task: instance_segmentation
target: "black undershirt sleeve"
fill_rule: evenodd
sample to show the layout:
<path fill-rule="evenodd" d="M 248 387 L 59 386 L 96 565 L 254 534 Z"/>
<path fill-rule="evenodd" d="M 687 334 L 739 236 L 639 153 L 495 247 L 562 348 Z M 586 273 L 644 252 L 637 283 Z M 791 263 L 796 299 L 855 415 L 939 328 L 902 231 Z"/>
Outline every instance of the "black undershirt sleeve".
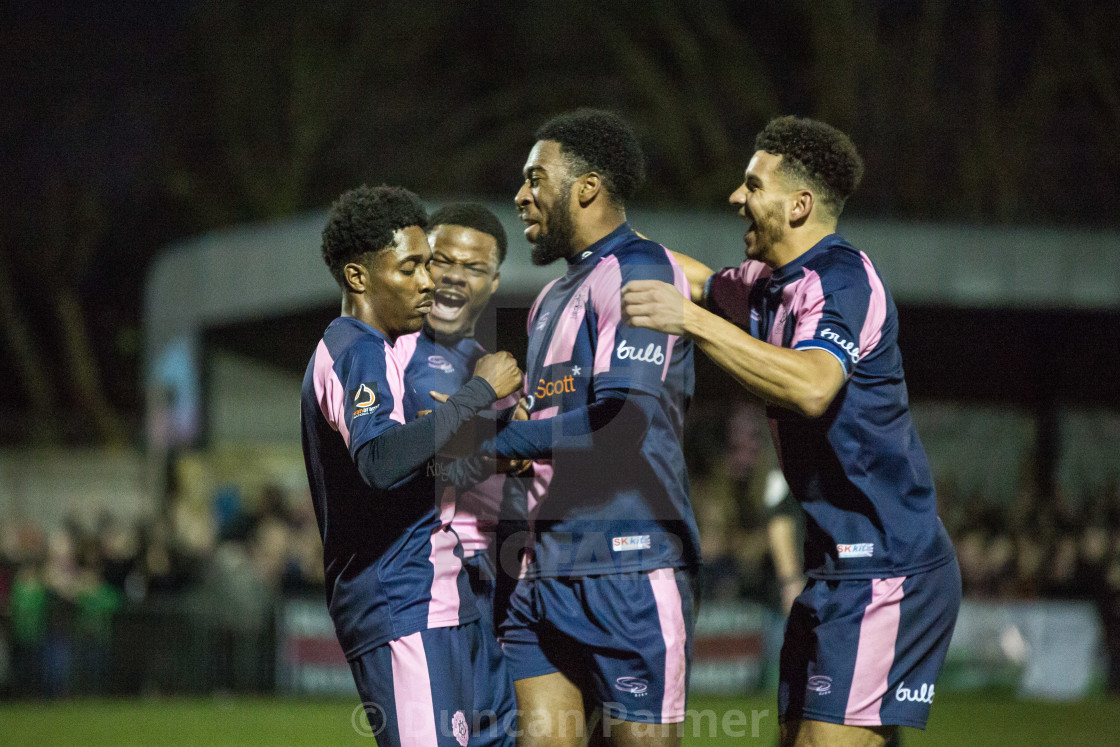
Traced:
<path fill-rule="evenodd" d="M 592 435 L 609 429 L 617 444 L 629 446 L 642 443 L 658 403 L 657 398 L 639 391 L 610 390 L 602 393 L 590 405 L 573 410 L 552 418 L 526 421 L 517 421 L 506 424 L 495 437 L 484 442 L 480 449 L 482 453 L 517 459 L 551 458 L 554 449 L 575 450 L 593 447 Z"/>
<path fill-rule="evenodd" d="M 364 481 L 375 489 L 386 490 L 407 477 L 431 459 L 452 437 L 458 429 L 480 411 L 491 406 L 498 398 L 489 383 L 480 377 L 473 377 L 445 402 L 434 409 L 431 414 L 386 431 L 360 447 L 354 458 Z"/>

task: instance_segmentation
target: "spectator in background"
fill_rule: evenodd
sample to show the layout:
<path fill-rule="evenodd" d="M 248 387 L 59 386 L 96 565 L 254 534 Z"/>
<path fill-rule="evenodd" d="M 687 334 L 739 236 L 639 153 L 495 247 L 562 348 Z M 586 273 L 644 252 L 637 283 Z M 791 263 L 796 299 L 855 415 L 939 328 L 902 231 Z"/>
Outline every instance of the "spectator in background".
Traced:
<path fill-rule="evenodd" d="M 17 696 L 40 696 L 45 694 L 43 673 L 47 635 L 48 591 L 43 579 L 43 557 L 24 557 L 14 577 L 9 600 L 12 638 L 12 692 Z"/>
<path fill-rule="evenodd" d="M 75 595 L 76 615 L 73 629 L 74 657 L 77 691 L 85 695 L 104 693 L 110 681 L 113 619 L 125 602 L 122 590 L 109 583 L 103 576 L 103 560 L 100 547 L 95 544 L 86 549 L 79 558 L 79 569 L 77 574 Z"/>
<path fill-rule="evenodd" d="M 99 517 L 97 534 L 101 555 L 103 577 L 106 582 L 121 593 L 125 593 L 127 580 L 138 563 L 139 539 L 135 525 L 124 521 L 108 512 Z"/>
<path fill-rule="evenodd" d="M 79 590 L 75 540 L 70 531 L 64 529 L 51 532 L 48 538 L 47 557 L 43 572 L 43 579 L 47 594 L 47 627 L 43 651 L 43 682 L 45 695 L 52 698 L 63 697 L 70 694 L 73 660 L 73 644 L 72 627 L 75 614 L 75 601 Z"/>
<path fill-rule="evenodd" d="M 294 505 L 292 513 L 292 529 L 287 560 L 282 581 L 282 589 L 285 594 L 322 594 L 325 576 L 322 547 L 311 501 L 308 497 Z"/>

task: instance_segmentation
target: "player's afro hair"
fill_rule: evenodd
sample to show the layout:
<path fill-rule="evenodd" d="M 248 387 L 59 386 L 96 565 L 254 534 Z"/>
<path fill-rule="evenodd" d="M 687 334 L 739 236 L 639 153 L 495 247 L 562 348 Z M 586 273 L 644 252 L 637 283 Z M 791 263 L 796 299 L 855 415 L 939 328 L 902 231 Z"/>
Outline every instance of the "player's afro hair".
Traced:
<path fill-rule="evenodd" d="M 850 138 L 839 130 L 821 121 L 793 116 L 785 116 L 771 120 L 755 139 L 755 149 L 783 157 L 779 170 L 794 178 L 807 180 L 819 193 L 825 206 L 834 217 L 839 216 L 846 200 L 859 185 L 864 169 L 863 162 Z"/>
<path fill-rule="evenodd" d="M 573 175 L 594 171 L 600 174 L 607 192 L 613 202 L 622 208 L 645 180 L 645 160 L 637 137 L 628 123 L 619 116 L 609 111 L 582 108 L 555 117 L 540 127 L 535 134 L 537 140 L 547 140 L 559 142 L 562 152 L 569 160 L 569 167 Z"/>
<path fill-rule="evenodd" d="M 344 288 L 343 268 L 350 262 L 359 261 L 368 253 L 382 251 L 393 244 L 395 231 L 415 225 L 425 230 L 427 226 L 427 214 L 418 196 L 404 188 L 387 186 L 371 187 L 364 185 L 342 194 L 331 207 L 326 225 L 322 233 L 322 257 L 339 285 Z"/>
<path fill-rule="evenodd" d="M 452 203 L 442 207 L 429 217 L 429 228 L 433 229 L 442 225 L 455 225 L 473 229 L 493 237 L 497 243 L 498 259 L 499 265 L 505 260 L 507 248 L 507 235 L 500 221 L 489 209 L 478 203 Z"/>

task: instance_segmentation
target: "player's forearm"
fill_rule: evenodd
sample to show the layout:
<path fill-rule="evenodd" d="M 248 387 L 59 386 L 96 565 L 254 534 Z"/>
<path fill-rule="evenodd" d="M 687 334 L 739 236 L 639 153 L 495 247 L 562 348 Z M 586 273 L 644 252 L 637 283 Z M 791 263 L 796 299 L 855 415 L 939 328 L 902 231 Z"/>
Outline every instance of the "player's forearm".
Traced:
<path fill-rule="evenodd" d="M 700 303 L 703 299 L 707 282 L 713 273 L 712 269 L 692 257 L 673 251 L 672 255 L 684 272 L 689 283 L 691 300 L 696 303 Z"/>
<path fill-rule="evenodd" d="M 824 413 L 839 389 L 834 377 L 822 376 L 819 361 L 812 351 L 800 351 L 775 346 L 756 339 L 735 325 L 696 305 L 685 303 L 684 330 L 702 351 L 744 387 L 766 401 L 811 417 L 817 417 Z"/>
<path fill-rule="evenodd" d="M 796 526 L 794 520 L 788 516 L 776 516 L 767 523 L 767 531 L 770 544 L 771 554 L 777 577 L 782 582 L 792 579 L 800 579 L 802 570 L 796 539 Z"/>
<path fill-rule="evenodd" d="M 435 408 L 431 414 L 386 431 L 362 446 L 355 457 L 359 471 L 367 484 L 379 490 L 386 490 L 407 477 L 433 458 L 463 424 L 496 400 L 495 390 L 484 380 L 475 376 L 444 403 Z"/>

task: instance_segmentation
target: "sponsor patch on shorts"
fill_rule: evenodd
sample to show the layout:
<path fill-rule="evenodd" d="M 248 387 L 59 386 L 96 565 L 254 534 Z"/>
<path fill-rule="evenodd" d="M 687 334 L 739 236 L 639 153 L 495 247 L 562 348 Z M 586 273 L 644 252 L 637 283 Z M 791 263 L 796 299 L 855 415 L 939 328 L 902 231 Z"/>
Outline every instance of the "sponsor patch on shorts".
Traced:
<path fill-rule="evenodd" d="M 650 535 L 635 535 L 631 536 L 612 537 L 612 551 L 619 552 L 650 549 L 652 544 Z"/>
<path fill-rule="evenodd" d="M 868 558 L 873 557 L 874 543 L 858 543 L 856 544 L 837 544 L 837 553 L 839 558 Z"/>

